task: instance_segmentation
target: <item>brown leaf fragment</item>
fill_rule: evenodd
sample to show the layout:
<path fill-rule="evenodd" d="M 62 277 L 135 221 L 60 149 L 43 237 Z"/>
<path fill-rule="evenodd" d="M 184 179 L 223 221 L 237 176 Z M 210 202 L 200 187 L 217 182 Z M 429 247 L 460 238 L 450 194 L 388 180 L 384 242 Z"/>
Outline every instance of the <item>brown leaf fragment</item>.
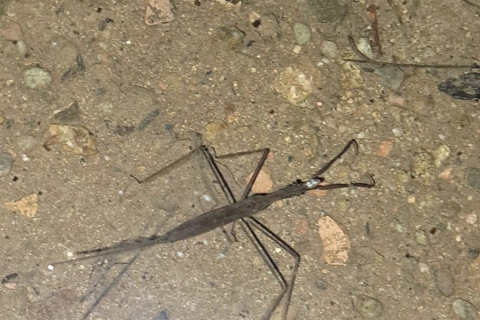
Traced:
<path fill-rule="evenodd" d="M 271 173 L 267 166 L 265 166 L 261 168 L 261 169 L 252 187 L 251 191 L 256 194 L 267 193 L 271 191 L 273 187 L 273 181 L 271 177 Z M 253 173 L 252 173 L 245 179 L 247 183 L 252 179 Z"/>
<path fill-rule="evenodd" d="M 17 211 L 26 216 L 30 218 L 34 217 L 35 216 L 38 209 L 38 196 L 35 192 L 31 194 L 27 195 L 16 201 L 12 202 L 8 202 L 3 205 L 8 209 L 12 211 Z"/>
<path fill-rule="evenodd" d="M 82 155 L 92 155 L 97 153 L 96 142 L 92 132 L 91 132 L 86 128 L 80 125 L 51 124 L 45 138 L 44 147 L 48 149 L 49 146 L 55 144 L 63 144 L 63 149 L 66 151 Z"/>
<path fill-rule="evenodd" d="M 348 259 L 348 256 L 350 248 L 350 241 L 347 235 L 340 226 L 332 218 L 328 216 L 323 216 L 318 221 L 318 231 L 322 242 L 323 248 L 323 256 L 326 262 L 331 265 L 344 265 Z"/>

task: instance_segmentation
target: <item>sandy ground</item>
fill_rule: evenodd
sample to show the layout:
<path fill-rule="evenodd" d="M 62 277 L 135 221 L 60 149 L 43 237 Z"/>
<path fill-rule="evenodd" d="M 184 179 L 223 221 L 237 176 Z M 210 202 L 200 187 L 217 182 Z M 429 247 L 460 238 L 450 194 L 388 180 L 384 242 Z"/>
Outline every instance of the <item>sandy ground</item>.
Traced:
<path fill-rule="evenodd" d="M 350 152 L 325 175 L 329 182 L 367 181 L 366 172 L 374 176 L 377 184 L 373 189 L 350 188 L 278 201 L 256 217 L 290 245 L 302 256 L 287 319 L 477 319 L 480 306 L 479 163 L 480 108 L 477 100 L 458 100 L 438 90 L 438 84 L 471 70 L 450 68 L 384 68 L 371 64 L 346 63 L 344 58 L 362 59 L 355 47 L 374 60 L 418 64 L 471 64 L 479 59 L 480 10 L 477 1 L 327 1 L 247 0 L 236 5 L 222 0 L 174 1 L 172 21 L 156 25 L 145 24 L 145 3 L 138 1 L 48 0 L 44 1 L 0 1 L 0 156 L 0 319 L 142 319 L 260 319 L 281 288 L 237 224 L 235 242 L 229 242 L 220 229 L 191 239 L 143 250 L 121 277 L 117 277 L 136 252 L 47 268 L 50 263 L 72 258 L 76 251 L 105 246 L 124 240 L 163 232 L 192 217 L 227 204 L 202 157 L 195 156 L 154 181 L 139 185 L 130 175 L 143 178 L 188 153 L 194 147 L 190 139 L 197 131 L 218 155 L 269 147 L 271 152 L 267 163 L 275 189 L 299 179 L 306 181 L 321 165 L 337 154 L 350 139 L 356 139 L 360 146 L 357 158 Z M 329 265 L 318 230 L 318 220 L 328 215 L 345 231 L 351 247 L 344 265 Z M 220 161 L 220 166 L 238 197 L 259 160 L 258 154 Z M 288 280 L 294 260 L 275 244 L 261 237 Z M 373 22 L 372 4 L 376 5 L 377 31 Z M 100 294 L 114 282 L 106 296 Z"/>

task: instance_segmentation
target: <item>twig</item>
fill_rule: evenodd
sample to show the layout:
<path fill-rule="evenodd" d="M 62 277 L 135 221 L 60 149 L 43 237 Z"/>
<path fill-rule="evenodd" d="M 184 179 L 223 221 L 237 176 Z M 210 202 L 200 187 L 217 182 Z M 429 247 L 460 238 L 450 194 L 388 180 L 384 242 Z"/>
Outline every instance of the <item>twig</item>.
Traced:
<path fill-rule="evenodd" d="M 479 68 L 480 66 L 479 64 L 475 63 L 467 65 L 454 65 L 432 64 L 419 64 L 401 63 L 387 62 L 371 60 L 344 59 L 344 61 L 358 63 L 366 64 L 383 65 L 387 65 L 399 67 L 410 68 L 426 68 L 449 69 L 472 69 Z"/>
<path fill-rule="evenodd" d="M 383 54 L 382 51 L 379 34 L 378 29 L 377 11 L 377 7 L 373 4 L 367 7 L 368 16 L 368 19 L 371 25 L 372 29 L 373 35 L 372 45 L 376 52 L 378 56 Z"/>

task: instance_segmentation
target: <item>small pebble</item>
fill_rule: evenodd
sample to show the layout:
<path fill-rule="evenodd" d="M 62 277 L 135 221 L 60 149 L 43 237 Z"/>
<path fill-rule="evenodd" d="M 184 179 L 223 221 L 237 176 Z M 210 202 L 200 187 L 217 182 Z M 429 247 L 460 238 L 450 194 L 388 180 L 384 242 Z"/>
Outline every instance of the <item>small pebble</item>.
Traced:
<path fill-rule="evenodd" d="M 458 319 L 463 320 L 471 320 L 475 319 L 477 312 L 476 308 L 474 305 L 467 301 L 462 299 L 457 299 L 453 302 L 452 307 L 454 312 L 458 317 Z"/>
<path fill-rule="evenodd" d="M 337 57 L 338 55 L 338 48 L 335 42 L 329 41 L 323 41 L 320 47 L 320 50 L 323 55 L 331 59 L 333 59 Z"/>
<path fill-rule="evenodd" d="M 465 170 L 466 181 L 468 185 L 472 188 L 479 190 L 480 190 L 480 168 L 472 167 L 470 167 Z"/>
<path fill-rule="evenodd" d="M 49 269 L 50 271 L 54 270 L 54 266 L 52 265 L 48 265 L 47 269 L 48 267 L 48 271 Z"/>
<path fill-rule="evenodd" d="M 43 69 L 38 67 L 31 67 L 23 72 L 23 76 L 25 85 L 29 88 L 34 89 L 42 89 L 47 87 L 51 84 L 52 80 L 50 73 Z"/>
<path fill-rule="evenodd" d="M 295 222 L 295 230 L 296 234 L 301 235 L 306 235 L 309 231 L 309 224 L 307 219 L 303 218 L 299 219 L 298 218 Z"/>
<path fill-rule="evenodd" d="M 359 51 L 369 58 L 373 60 L 374 56 L 370 43 L 369 39 L 363 37 L 358 40 L 357 45 Z"/>
<path fill-rule="evenodd" d="M 448 297 L 452 296 L 454 294 L 455 290 L 454 278 L 452 272 L 447 268 L 442 268 L 435 271 L 434 275 L 437 289 L 443 296 Z"/>
<path fill-rule="evenodd" d="M 396 128 L 392 129 L 392 133 L 397 137 L 398 137 L 402 136 L 403 132 L 399 129 Z"/>
<path fill-rule="evenodd" d="M 393 148 L 393 142 L 389 140 L 388 140 L 381 142 L 376 152 L 376 155 L 379 156 L 383 157 L 387 157 Z"/>
<path fill-rule="evenodd" d="M 0 152 L 0 176 L 8 175 L 7 174 L 11 172 L 13 160 L 11 155 L 8 153 L 4 152 Z"/>
<path fill-rule="evenodd" d="M 445 145 L 441 145 L 435 150 L 434 155 L 434 161 L 435 167 L 439 168 L 442 164 L 445 159 L 450 155 L 450 149 L 449 147 Z"/>
<path fill-rule="evenodd" d="M 416 242 L 420 245 L 424 246 L 428 245 L 428 239 L 424 231 L 420 230 L 418 231 L 417 231 L 415 235 L 416 239 Z"/>
<path fill-rule="evenodd" d="M 439 174 L 439 177 L 445 180 L 449 180 L 451 179 L 451 175 L 453 170 L 453 167 L 448 167 Z"/>
<path fill-rule="evenodd" d="M 297 23 L 299 22 L 295 23 L 293 29 L 296 42 L 299 45 L 305 44 L 311 40 L 311 31 L 309 26 L 303 23 Z"/>
<path fill-rule="evenodd" d="M 21 41 L 18 41 L 16 45 L 17 45 L 17 50 L 18 50 L 21 57 L 23 58 L 27 58 L 28 56 L 28 48 L 26 44 L 23 40 L 19 40 Z"/>
<path fill-rule="evenodd" d="M 361 139 L 365 138 L 366 134 L 363 132 L 361 132 L 357 134 L 356 137 L 357 139 Z"/>
<path fill-rule="evenodd" d="M 183 258 L 184 256 L 185 255 L 181 252 L 177 252 L 177 256 Z"/>
<path fill-rule="evenodd" d="M 36 143 L 36 139 L 32 136 L 28 135 L 22 135 L 17 138 L 17 143 L 19 147 L 22 151 L 26 151 L 31 148 L 35 146 L 37 142 Z"/>
<path fill-rule="evenodd" d="M 383 313 L 383 307 L 382 303 L 378 300 L 372 297 L 365 295 L 360 295 L 355 297 L 354 298 L 354 306 L 357 311 L 364 317 L 368 319 L 379 318 Z"/>
<path fill-rule="evenodd" d="M 477 219 L 477 215 L 473 213 L 471 214 L 469 214 L 466 218 L 466 222 L 473 225 L 474 224 L 476 223 Z"/>
<path fill-rule="evenodd" d="M 429 272 L 430 270 L 429 266 L 426 263 L 420 262 L 418 265 L 420 272 L 425 273 Z"/>
<path fill-rule="evenodd" d="M 220 29 L 219 32 L 219 37 L 225 44 L 228 49 L 232 50 L 238 47 L 242 44 L 245 37 L 245 33 L 237 27 L 232 25 L 231 26 L 227 26 Z"/>
<path fill-rule="evenodd" d="M 428 185 L 433 180 L 436 169 L 434 163 L 434 156 L 429 152 L 422 149 L 416 152 L 415 152 L 411 160 L 411 165 L 412 173 L 411 171 L 412 178 L 417 179 Z"/>
<path fill-rule="evenodd" d="M 275 80 L 274 86 L 276 91 L 280 94 L 293 105 L 296 105 L 305 100 L 311 93 L 314 89 L 315 85 L 315 76 L 312 69 L 297 65 L 287 67 L 279 73 Z"/>

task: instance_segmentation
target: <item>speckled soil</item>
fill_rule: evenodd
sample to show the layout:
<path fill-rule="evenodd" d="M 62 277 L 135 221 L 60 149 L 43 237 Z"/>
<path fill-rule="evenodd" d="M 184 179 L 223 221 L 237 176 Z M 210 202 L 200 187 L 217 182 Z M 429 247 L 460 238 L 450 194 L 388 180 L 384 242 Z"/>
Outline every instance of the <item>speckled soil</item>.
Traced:
<path fill-rule="evenodd" d="M 201 157 L 195 157 L 151 183 L 138 185 L 131 175 L 143 178 L 192 150 L 191 136 L 196 132 L 220 154 L 270 147 L 273 156 L 267 161 L 276 189 L 297 179 L 305 180 L 354 137 L 361 146 L 357 158 L 350 153 L 326 174 L 329 182 L 363 181 L 369 172 L 377 182 L 375 189 L 348 189 L 331 191 L 325 196 L 305 196 L 278 202 L 256 217 L 298 251 L 302 258 L 290 306 L 289 319 L 393 319 L 456 319 L 453 302 L 464 301 L 464 319 L 475 319 L 480 305 L 480 253 L 478 185 L 466 178 L 467 168 L 480 168 L 480 111 L 478 101 L 456 100 L 436 89 L 445 79 L 461 75 L 466 69 L 402 68 L 404 80 L 396 90 L 370 66 L 344 62 L 345 58 L 358 58 L 348 40 L 374 39 L 367 6 L 377 5 L 378 31 L 382 54 L 374 51 L 374 58 L 382 61 L 431 64 L 471 64 L 479 59 L 480 10 L 475 1 L 340 1 L 323 1 L 326 14 L 312 1 L 272 1 L 246 0 L 235 9 L 220 1 L 174 1 L 175 21 L 149 27 L 144 23 L 144 1 L 105 0 L 35 1 L 0 1 L 0 29 L 4 31 L 14 23 L 20 24 L 25 52 L 16 41 L 0 36 L 0 151 L 12 155 L 13 167 L 0 177 L 0 319 L 81 320 L 111 281 L 119 281 L 85 318 L 155 320 L 206 319 L 260 319 L 279 290 L 277 282 L 237 225 L 237 242 L 229 243 L 220 229 L 188 240 L 144 250 L 122 276 L 114 280 L 135 253 L 58 266 L 51 272 L 46 265 L 71 258 L 74 252 L 164 231 L 194 216 L 226 204 Z M 79 111 L 76 123 L 88 129 L 96 143 L 97 152 L 92 155 L 70 153 L 59 144 L 43 147 L 54 114 L 70 106 L 76 100 Z M 342 266 L 326 264 L 317 224 L 322 214 L 330 215 L 348 234 L 351 247 L 348 261 Z M 311 74 L 314 84 L 305 100 L 294 105 L 274 89 L 281 70 L 294 65 Z M 220 161 L 236 193 L 240 194 L 247 175 L 254 170 L 258 155 Z M 22 72 L 35 65 L 51 73 L 53 82 L 44 88 L 28 89 Z M 5 204 L 34 193 L 38 195 L 38 209 L 29 217 Z M 294 261 L 275 245 L 261 238 L 288 278 Z M 311 27 L 311 41 L 296 47 L 293 27 L 298 21 Z M 381 310 L 370 310 L 358 302 L 369 298 Z M 233 25 L 244 38 L 228 38 Z M 325 50 L 333 42 L 338 50 Z"/>

